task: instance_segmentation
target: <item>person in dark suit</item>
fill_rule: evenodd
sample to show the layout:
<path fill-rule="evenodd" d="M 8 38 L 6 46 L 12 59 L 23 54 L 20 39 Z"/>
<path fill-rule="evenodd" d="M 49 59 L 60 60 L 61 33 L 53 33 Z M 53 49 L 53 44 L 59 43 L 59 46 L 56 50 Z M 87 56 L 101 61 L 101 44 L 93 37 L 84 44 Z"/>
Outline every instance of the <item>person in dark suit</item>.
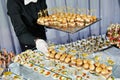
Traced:
<path fill-rule="evenodd" d="M 37 48 L 41 49 L 41 48 L 42 47 L 43 50 L 44 47 L 44 50 L 47 50 L 47 45 L 45 41 L 46 41 L 46 37 L 45 30 L 44 26 L 41 26 L 36 23 L 37 21 L 38 16 L 38 12 L 41 10 L 43 10 L 47 9 L 46 0 L 8 0 L 7 3 L 8 15 L 9 15 L 14 28 L 16 34 L 20 43 L 22 51 L 25 51 L 27 49 L 31 49 L 37 46 Z M 42 44 L 42 46 L 40 45 Z M 41 46 L 41 47 L 38 47 L 40 46 Z M 36 41 L 38 42 L 35 42 Z"/>

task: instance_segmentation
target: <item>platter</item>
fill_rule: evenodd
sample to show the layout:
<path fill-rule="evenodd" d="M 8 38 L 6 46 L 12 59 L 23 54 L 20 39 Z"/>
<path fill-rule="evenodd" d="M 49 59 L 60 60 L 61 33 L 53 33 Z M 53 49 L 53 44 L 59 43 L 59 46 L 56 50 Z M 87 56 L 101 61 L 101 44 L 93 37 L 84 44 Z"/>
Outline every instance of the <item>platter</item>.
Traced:
<path fill-rule="evenodd" d="M 41 55 L 41 53 L 37 53 L 33 51 L 29 50 L 28 50 L 24 52 L 19 55 L 18 55 L 13 59 L 15 63 L 18 63 L 22 65 L 27 67 L 28 68 L 33 70 L 41 75 L 46 76 L 44 77 L 49 77 L 50 75 L 53 79 L 64 80 L 78 80 L 82 78 L 84 80 L 84 79 L 89 80 L 93 80 L 97 79 L 104 80 L 108 79 L 110 77 L 112 68 L 111 64 L 109 65 L 108 63 L 107 65 L 104 63 L 95 62 L 91 59 L 82 59 L 82 60 L 84 64 L 80 67 L 76 66 L 76 64 L 71 64 L 71 65 L 65 62 L 55 58 L 49 58 L 49 53 L 45 56 L 46 55 Z M 109 70 L 107 71 L 111 71 L 106 73 L 102 72 L 102 74 L 107 74 L 107 76 L 106 77 L 100 74 L 101 73 L 96 73 L 97 70 L 96 70 L 92 72 L 90 72 L 90 69 L 93 70 L 91 69 L 93 68 L 89 68 L 84 65 L 89 64 L 90 64 L 94 66 L 94 65 L 101 64 L 99 65 L 106 67 L 104 68 Z M 59 53 L 55 53 L 56 56 Z M 69 54 L 65 54 L 68 56 L 68 55 L 70 56 Z M 53 54 L 53 50 L 52 53 L 50 54 Z M 99 59 L 94 58 L 97 60 Z M 63 55 L 66 53 L 62 54 Z M 76 59 L 75 57 L 74 59 Z"/>
<path fill-rule="evenodd" d="M 74 28 L 71 29 L 71 28 L 64 29 L 51 26 L 46 26 L 44 27 L 51 28 L 61 31 L 69 33 L 75 33 L 90 26 L 93 24 L 94 24 L 100 21 L 102 19 L 97 19 L 96 21 L 86 26 Z"/>
<path fill-rule="evenodd" d="M 37 23 L 40 25 L 42 25 L 48 28 L 50 28 L 62 31 L 64 32 L 73 33 L 77 32 L 95 23 L 101 20 L 100 18 L 96 18 L 96 16 L 88 15 L 84 14 L 80 14 L 66 13 L 59 12 L 59 13 L 52 14 L 48 16 L 43 17 L 39 17 L 37 20 Z"/>
<path fill-rule="evenodd" d="M 62 44 L 57 45 L 53 43 L 48 45 L 50 46 L 49 47 L 53 48 L 58 52 L 64 52 L 69 53 L 74 55 L 78 55 L 82 53 L 86 53 L 91 54 L 89 53 L 99 52 L 107 49 L 111 47 L 112 47 L 109 41 L 106 37 L 105 35 L 102 35 L 98 36 L 92 36 L 85 39 L 78 40 L 70 43 Z"/>
<path fill-rule="evenodd" d="M 107 32 L 106 34 L 108 39 L 110 41 L 112 45 L 118 48 L 120 48 L 120 24 L 112 24 L 108 27 Z"/>

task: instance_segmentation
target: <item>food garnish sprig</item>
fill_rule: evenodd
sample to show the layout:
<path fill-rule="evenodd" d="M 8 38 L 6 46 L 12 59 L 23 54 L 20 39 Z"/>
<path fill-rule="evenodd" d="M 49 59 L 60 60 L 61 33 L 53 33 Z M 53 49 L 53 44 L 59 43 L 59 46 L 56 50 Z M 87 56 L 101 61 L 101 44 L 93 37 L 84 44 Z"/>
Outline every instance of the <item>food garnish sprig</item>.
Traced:
<path fill-rule="evenodd" d="M 81 14 L 85 14 L 86 13 L 86 9 L 84 8 L 81 9 Z"/>
<path fill-rule="evenodd" d="M 38 12 L 38 17 L 43 17 L 43 14 L 41 10 Z"/>
<path fill-rule="evenodd" d="M 115 62 L 109 57 L 107 57 L 107 61 L 108 65 L 114 66 Z"/>
<path fill-rule="evenodd" d="M 89 56 L 88 53 L 82 53 L 81 56 L 83 59 L 87 58 Z"/>
<path fill-rule="evenodd" d="M 94 15 L 96 11 L 95 9 L 91 9 L 90 12 L 91 15 Z"/>
<path fill-rule="evenodd" d="M 61 8 L 60 9 L 59 7 L 57 12 L 59 12 L 63 13 L 65 11 Z"/>
<path fill-rule="evenodd" d="M 79 14 L 81 14 L 81 9 L 79 7 L 77 10 L 78 15 Z"/>
<path fill-rule="evenodd" d="M 95 62 L 99 62 L 101 58 L 101 57 L 96 55 L 94 58 Z"/>
<path fill-rule="evenodd" d="M 43 9 L 44 15 L 44 16 L 48 16 L 48 10 L 46 8 L 44 11 Z"/>
<path fill-rule="evenodd" d="M 71 13 L 71 7 L 67 7 L 67 12 L 70 13 Z"/>

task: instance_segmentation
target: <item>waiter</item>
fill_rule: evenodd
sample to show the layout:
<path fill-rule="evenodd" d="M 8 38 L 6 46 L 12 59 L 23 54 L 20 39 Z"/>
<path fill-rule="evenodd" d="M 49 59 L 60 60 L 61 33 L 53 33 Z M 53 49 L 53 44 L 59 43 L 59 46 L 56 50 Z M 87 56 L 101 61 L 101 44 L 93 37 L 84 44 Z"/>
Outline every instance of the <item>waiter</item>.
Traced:
<path fill-rule="evenodd" d="M 8 14 L 9 15 L 14 28 L 16 34 L 20 43 L 22 51 L 29 49 L 31 49 L 35 47 L 37 47 L 37 49 L 42 51 L 45 52 L 47 51 L 47 45 L 45 41 L 46 41 L 46 36 L 44 26 L 41 26 L 36 23 L 37 21 L 38 16 L 38 12 L 41 10 L 43 10 L 47 9 L 46 0 L 8 0 L 7 4 Z"/>

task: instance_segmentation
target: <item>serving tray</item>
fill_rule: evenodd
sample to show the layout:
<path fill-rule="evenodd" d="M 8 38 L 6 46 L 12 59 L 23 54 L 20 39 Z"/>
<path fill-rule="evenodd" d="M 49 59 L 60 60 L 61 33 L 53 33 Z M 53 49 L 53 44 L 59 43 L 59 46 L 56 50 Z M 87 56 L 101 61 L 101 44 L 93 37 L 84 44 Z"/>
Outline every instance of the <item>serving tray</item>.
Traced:
<path fill-rule="evenodd" d="M 70 33 L 74 33 L 79 31 L 97 22 L 101 20 L 102 19 L 98 18 L 95 16 L 83 14 L 79 14 L 67 13 L 55 13 L 57 14 L 48 15 L 50 16 L 40 17 L 37 19 L 37 23 L 40 25 L 46 26 L 45 27 L 54 29 L 65 32 Z"/>

